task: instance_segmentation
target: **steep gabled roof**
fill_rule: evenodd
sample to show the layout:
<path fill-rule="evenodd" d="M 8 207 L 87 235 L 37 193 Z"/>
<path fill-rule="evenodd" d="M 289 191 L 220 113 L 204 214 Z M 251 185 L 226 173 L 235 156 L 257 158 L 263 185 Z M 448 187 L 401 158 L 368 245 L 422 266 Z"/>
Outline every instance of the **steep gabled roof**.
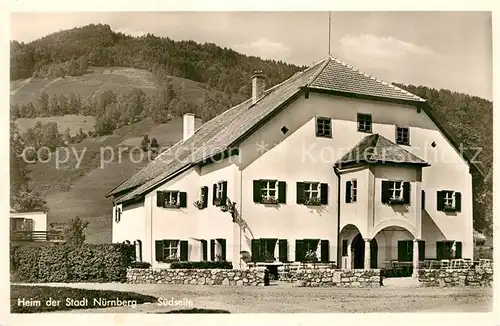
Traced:
<path fill-rule="evenodd" d="M 365 73 L 361 72 L 349 65 L 333 57 L 329 57 L 327 63 L 322 70 L 308 85 L 311 88 L 315 88 L 334 91 L 358 94 L 362 95 L 408 101 L 425 102 L 425 100 L 407 91 L 385 82 Z"/>
<path fill-rule="evenodd" d="M 115 199 L 116 203 L 128 201 L 145 192 L 167 178 L 190 166 L 197 164 L 210 157 L 223 152 L 242 136 L 247 133 L 276 109 L 286 103 L 295 96 L 301 93 L 303 88 L 317 75 L 327 61 L 326 59 L 309 68 L 296 74 L 285 81 L 267 90 L 262 98 L 254 105 L 250 99 L 226 111 L 204 124 L 186 141 L 181 141 L 163 153 L 145 167 L 111 191 L 107 196 L 119 196 L 124 193 L 121 197 Z"/>
<path fill-rule="evenodd" d="M 341 168 L 357 164 L 362 164 L 366 163 L 373 164 L 381 164 L 385 163 L 414 165 L 421 166 L 429 166 L 430 164 L 398 145 L 378 134 L 373 134 L 365 137 L 359 142 L 347 153 L 334 164 L 334 166 Z"/>

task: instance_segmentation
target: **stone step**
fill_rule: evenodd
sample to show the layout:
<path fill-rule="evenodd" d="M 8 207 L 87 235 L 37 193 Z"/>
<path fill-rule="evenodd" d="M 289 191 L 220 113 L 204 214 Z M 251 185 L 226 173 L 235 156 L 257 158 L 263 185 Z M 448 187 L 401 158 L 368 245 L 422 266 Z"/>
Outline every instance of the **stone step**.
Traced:
<path fill-rule="evenodd" d="M 384 287 L 405 288 L 411 288 L 418 287 L 421 285 L 417 278 L 411 277 L 391 277 L 387 278 L 383 278 L 383 285 Z"/>

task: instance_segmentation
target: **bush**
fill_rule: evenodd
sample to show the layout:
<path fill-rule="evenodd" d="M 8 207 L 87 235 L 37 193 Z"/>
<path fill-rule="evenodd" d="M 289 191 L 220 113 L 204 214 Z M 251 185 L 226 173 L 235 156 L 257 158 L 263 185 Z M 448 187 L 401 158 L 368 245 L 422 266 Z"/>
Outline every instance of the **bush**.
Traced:
<path fill-rule="evenodd" d="M 11 247 L 10 253 L 11 267 L 11 273 L 13 281 L 22 282 L 122 282 L 126 280 L 126 271 L 134 259 L 135 255 L 135 249 L 133 245 L 123 244 L 83 244 L 79 246 L 71 246 L 64 244 L 54 244 L 45 246 L 25 246 Z"/>
<path fill-rule="evenodd" d="M 231 262 L 223 261 L 209 261 L 191 262 L 187 261 L 189 262 L 175 262 L 171 264 L 171 268 L 174 269 L 232 269 L 233 267 Z"/>
<path fill-rule="evenodd" d="M 151 267 L 151 264 L 147 262 L 132 262 L 130 266 L 132 268 L 146 269 Z"/>

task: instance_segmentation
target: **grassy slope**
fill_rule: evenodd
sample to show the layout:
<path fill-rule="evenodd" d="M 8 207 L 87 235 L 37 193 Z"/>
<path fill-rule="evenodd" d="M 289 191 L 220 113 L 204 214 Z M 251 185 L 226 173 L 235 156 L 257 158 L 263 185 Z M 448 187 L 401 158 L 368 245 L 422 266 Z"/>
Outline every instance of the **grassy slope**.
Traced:
<path fill-rule="evenodd" d="M 145 132 L 151 137 L 157 138 L 161 147 L 171 145 L 182 138 L 182 121 L 177 119 L 165 124 L 156 126 L 150 119 L 122 127 L 112 135 L 84 140 L 81 144 L 70 145 L 70 153 L 74 150 L 80 155 L 84 151 L 82 163 L 77 168 L 77 161 L 73 153 L 66 162 L 56 166 L 54 152 L 49 163 L 39 163 L 29 166 L 33 186 L 36 191 L 40 191 L 48 202 L 49 210 L 48 218 L 50 223 L 60 224 L 77 215 L 89 221 L 87 241 L 97 243 L 111 241 L 111 202 L 103 195 L 147 164 L 146 158 L 138 163 L 131 162 L 128 151 L 123 154 L 121 163 L 118 162 L 117 146 L 138 146 Z M 50 96 L 73 93 L 81 96 L 82 100 L 95 96 L 108 89 L 112 90 L 119 94 L 125 93 L 136 87 L 143 89 L 148 94 L 155 92 L 161 85 L 153 74 L 144 70 L 129 68 L 92 68 L 90 73 L 83 76 L 59 78 L 32 78 L 10 82 L 11 102 L 19 104 L 31 101 L 36 104 L 40 92 L 46 91 Z M 69 126 L 73 134 L 81 128 L 86 132 L 93 129 L 95 118 L 91 117 L 69 115 L 62 117 L 52 117 L 29 119 L 18 119 L 17 123 L 22 131 L 33 126 L 38 121 L 47 122 L 56 121 L 61 133 Z M 189 99 L 201 99 L 206 89 L 205 85 L 187 79 L 172 77 L 172 83 L 177 94 Z M 115 162 L 106 165 L 101 170 L 101 148 L 115 148 Z M 64 161 L 67 153 L 62 149 L 59 153 L 60 160 Z M 208 90 L 209 94 L 218 91 Z M 110 152 L 105 150 L 105 156 Z M 198 127 L 201 121 L 197 121 Z"/>
<path fill-rule="evenodd" d="M 134 88 L 141 88 L 149 95 L 155 92 L 161 85 L 160 81 L 152 73 L 145 70 L 130 68 L 114 67 L 110 68 L 92 67 L 86 75 L 74 77 L 54 78 L 31 78 L 23 80 L 18 80 L 10 82 L 10 97 L 11 103 L 16 104 L 26 103 L 30 101 L 37 105 L 37 99 L 41 92 L 47 92 L 48 96 L 73 93 L 81 96 L 82 101 L 83 100 L 97 96 L 106 90 L 112 90 L 118 94 L 123 94 L 128 92 Z M 176 77 L 170 77 L 176 93 L 187 98 L 202 98 L 203 94 L 207 89 L 206 85 L 187 79 Z M 214 90 L 209 90 L 209 92 L 221 92 Z"/>

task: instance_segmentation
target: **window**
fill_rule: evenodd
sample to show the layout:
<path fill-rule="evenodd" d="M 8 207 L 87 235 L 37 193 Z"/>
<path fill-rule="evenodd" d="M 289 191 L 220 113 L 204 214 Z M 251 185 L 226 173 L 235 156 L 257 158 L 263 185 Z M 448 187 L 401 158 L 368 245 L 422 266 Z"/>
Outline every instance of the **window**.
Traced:
<path fill-rule="evenodd" d="M 451 212 L 461 212 L 461 194 L 462 193 L 448 190 L 437 191 L 437 201 L 438 211 Z"/>
<path fill-rule="evenodd" d="M 163 243 L 163 261 L 172 261 L 179 260 L 179 245 L 180 241 L 178 240 L 164 240 Z"/>
<path fill-rule="evenodd" d="M 272 201 L 277 200 L 277 181 L 269 180 L 262 180 L 260 181 L 261 189 L 261 195 L 264 201 L 265 200 Z"/>
<path fill-rule="evenodd" d="M 122 212 L 120 207 L 116 207 L 115 214 L 115 219 L 116 223 L 120 222 L 121 218 L 121 216 Z"/>
<path fill-rule="evenodd" d="M 347 181 L 346 184 L 346 203 L 355 202 L 357 201 L 357 180 L 355 179 L 350 180 L 352 181 Z"/>
<path fill-rule="evenodd" d="M 408 127 L 404 127 L 396 126 L 396 143 L 398 144 L 405 145 L 409 145 L 410 143 L 409 129 Z"/>
<path fill-rule="evenodd" d="M 194 203 L 197 208 L 202 209 L 207 207 L 208 199 L 208 187 L 206 186 L 204 186 L 200 188 L 200 195 L 199 200 Z"/>
<path fill-rule="evenodd" d="M 314 205 L 328 205 L 328 184 L 324 183 L 314 182 L 297 182 L 297 204 Z"/>
<path fill-rule="evenodd" d="M 265 261 L 270 262 L 275 261 L 276 257 L 275 253 L 276 249 L 276 244 L 278 243 L 278 239 L 270 238 L 262 238 L 258 239 L 252 239 L 251 243 L 252 257 L 253 262 L 263 262 Z"/>
<path fill-rule="evenodd" d="M 271 204 L 286 203 L 286 182 L 279 181 L 273 180 L 253 180 L 253 201 L 257 203 Z"/>
<path fill-rule="evenodd" d="M 372 118 L 371 114 L 364 114 L 358 113 L 357 117 L 358 125 L 358 131 L 363 132 L 371 133 L 372 131 Z"/>
<path fill-rule="evenodd" d="M 226 240 L 221 238 L 217 238 L 219 239 L 211 239 L 210 242 L 210 256 L 211 261 L 226 261 Z"/>
<path fill-rule="evenodd" d="M 332 131 L 331 118 L 317 117 L 316 120 L 316 136 L 319 137 L 326 137 L 331 138 L 332 136 Z"/>
<path fill-rule="evenodd" d="M 157 191 L 157 206 L 165 208 L 176 208 L 187 207 L 187 196 L 186 192 L 174 191 Z"/>
<path fill-rule="evenodd" d="M 458 241 L 440 241 L 436 242 L 436 260 L 447 259 L 462 258 L 462 243 Z"/>
<path fill-rule="evenodd" d="M 216 206 L 224 206 L 226 202 L 227 192 L 227 181 L 220 181 L 213 185 L 213 205 Z"/>
<path fill-rule="evenodd" d="M 302 261 L 306 260 L 311 261 L 317 260 L 321 257 L 318 256 L 318 251 L 320 239 L 303 239 L 299 240 L 296 240 L 295 255 L 295 261 Z"/>
<path fill-rule="evenodd" d="M 392 205 L 403 204 L 410 204 L 410 183 L 397 180 L 393 181 L 382 181 L 382 194 L 381 198 L 383 203 Z"/>

